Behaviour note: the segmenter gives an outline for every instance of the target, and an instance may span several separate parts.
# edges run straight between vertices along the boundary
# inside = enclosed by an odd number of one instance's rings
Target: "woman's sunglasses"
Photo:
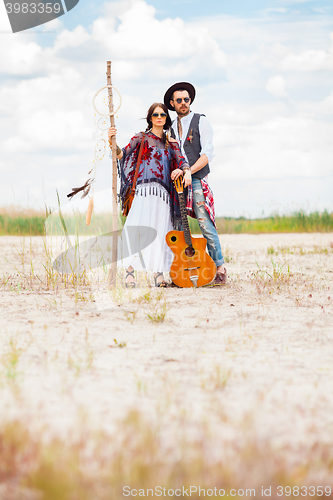
[[[152,115],[150,116],[155,117],[159,117],[159,116],[163,118],[167,117],[167,114],[165,113],[152,113]]]

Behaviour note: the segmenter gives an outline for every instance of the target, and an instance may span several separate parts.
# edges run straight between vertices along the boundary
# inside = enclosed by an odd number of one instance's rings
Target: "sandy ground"
[[[0,353],[0,409],[1,421],[19,417],[37,429],[45,424],[53,433],[67,435],[83,420],[93,427],[113,430],[116,421],[134,407],[153,419],[162,418],[166,429],[172,431],[185,418],[187,431],[195,433],[196,426],[206,424],[226,440],[239,439],[248,424],[258,440],[278,448],[287,444],[296,450],[301,446],[316,443],[333,443],[333,317],[332,312],[333,234],[270,234],[266,235],[223,235],[221,239],[230,279],[227,287],[192,289],[169,288],[164,290],[145,287],[129,292],[120,288],[111,294],[107,291],[105,270],[88,274],[90,285],[81,283],[76,288],[54,276],[47,285],[45,268],[47,264],[43,238],[0,237],[1,305]],[[151,321],[164,315],[163,322]]]

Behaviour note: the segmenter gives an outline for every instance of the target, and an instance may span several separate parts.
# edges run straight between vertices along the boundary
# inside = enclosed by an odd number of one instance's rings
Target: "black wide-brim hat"
[[[190,83],[186,82],[180,82],[171,86],[166,92],[164,96],[164,103],[168,108],[170,110],[174,111],[174,108],[171,106],[170,101],[174,92],[178,90],[184,90],[188,91],[192,103],[194,101],[196,93],[194,86]]]

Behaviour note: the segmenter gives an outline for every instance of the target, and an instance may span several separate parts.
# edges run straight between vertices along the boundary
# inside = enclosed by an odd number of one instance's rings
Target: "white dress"
[[[121,244],[118,250],[118,258],[122,256],[125,252],[131,254],[121,260],[121,267],[126,268],[130,266],[139,271],[142,270],[156,272],[169,272],[173,258],[173,254],[165,240],[165,235],[173,229],[168,200],[170,195],[163,187],[156,183],[150,183],[149,187],[142,184],[137,187],[136,192],[131,209],[125,223],[122,233]],[[147,238],[147,232],[149,237],[154,238],[152,243],[143,248],[137,243]],[[131,236],[132,228],[136,228],[133,239]],[[145,195],[149,189],[155,194]]]

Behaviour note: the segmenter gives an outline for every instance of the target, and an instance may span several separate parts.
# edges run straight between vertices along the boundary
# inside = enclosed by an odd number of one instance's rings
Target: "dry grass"
[[[280,246],[274,247],[272,244],[267,250],[268,255],[300,255],[300,256],[308,254],[313,254],[311,255],[320,254],[324,254],[328,255],[333,253],[333,241],[326,246],[320,245],[315,245],[310,249],[305,249],[300,246],[294,246],[290,247],[286,246]]]
[[[235,495],[232,489],[239,490],[254,489],[257,497],[261,498],[262,488],[271,488],[273,498],[278,498],[278,487],[327,487],[325,498],[333,498],[328,489],[333,471],[333,448],[327,444],[319,443],[313,446],[304,446],[295,457],[289,447],[274,448],[269,442],[259,442],[254,431],[248,423],[244,429],[242,440],[224,442],[203,427],[194,440],[190,438],[181,431],[174,442],[165,441],[162,423],[152,424],[136,411],[132,411],[119,424],[113,435],[93,431],[82,427],[75,437],[69,440],[62,440],[58,438],[46,439],[46,430],[38,435],[20,421],[3,423],[0,428],[0,494],[7,489],[6,499],[23,498],[54,500],[105,500],[123,498],[125,485],[131,489],[142,490],[140,496],[147,496],[147,490],[160,486],[166,491],[193,487],[190,498],[197,499],[202,498],[194,488],[224,490],[226,495],[239,499],[243,494]],[[217,447],[224,451],[217,457],[211,451]],[[302,498],[320,498],[309,491]],[[214,498],[222,498],[222,493]]]
[[[7,205],[9,206],[4,206],[0,207],[0,215],[5,215],[12,218],[23,217],[44,217],[45,219],[45,209],[36,209],[29,207],[26,208],[18,205]]]

